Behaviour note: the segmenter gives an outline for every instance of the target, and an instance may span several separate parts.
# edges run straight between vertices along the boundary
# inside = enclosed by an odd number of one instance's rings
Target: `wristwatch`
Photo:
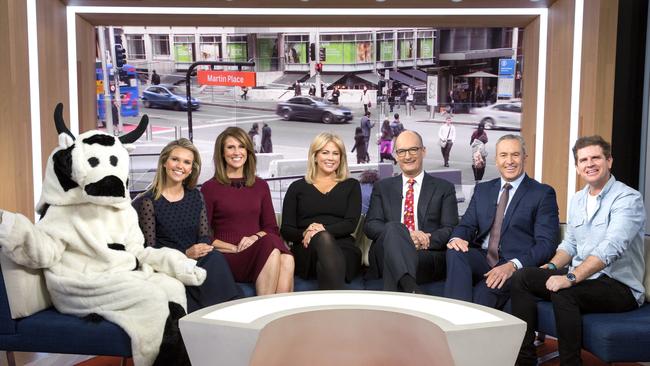
[[[575,284],[577,280],[575,274],[571,272],[568,272],[566,276],[566,277],[571,283],[573,285]]]

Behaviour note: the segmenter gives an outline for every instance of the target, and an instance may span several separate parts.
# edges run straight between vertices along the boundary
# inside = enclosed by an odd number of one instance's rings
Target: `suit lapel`
[[[417,214],[418,221],[420,228],[424,223],[425,217],[428,207],[430,201],[435,189],[435,185],[433,183],[433,178],[429,176],[425,171],[419,193],[418,201]]]
[[[391,209],[389,210],[390,214],[389,221],[401,221],[402,209],[402,176],[401,174],[397,176],[390,179],[393,179],[390,183],[390,191],[388,195]]]
[[[497,177],[490,186],[488,196],[487,196],[489,201],[487,203],[485,212],[479,212],[479,216],[485,217],[486,225],[481,225],[484,227],[484,231],[480,233],[480,236],[483,236],[490,232],[492,226],[496,215],[496,210],[498,201],[498,197],[501,186],[501,179]],[[480,204],[477,208],[481,209]]]
[[[508,226],[513,214],[522,198],[527,192],[528,186],[530,183],[530,179],[525,174],[524,178],[519,186],[516,191],[515,194],[507,208],[501,228],[502,234]]]

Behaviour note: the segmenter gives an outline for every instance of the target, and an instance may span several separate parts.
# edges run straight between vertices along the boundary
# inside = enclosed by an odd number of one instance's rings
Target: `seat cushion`
[[[95,323],[75,316],[62,314],[52,308],[50,308],[33,315],[16,321],[17,334],[10,336],[0,336],[0,348],[7,350],[31,352],[60,353],[96,355],[107,355],[127,357],[131,356],[131,348],[130,337],[116,324],[104,320]]]
[[[39,269],[32,269],[16,264],[2,253],[0,253],[0,264],[12,319],[16,319],[28,316],[45,309],[49,308],[52,304],[46,286],[43,271]],[[28,292],[24,289],[31,289]]]

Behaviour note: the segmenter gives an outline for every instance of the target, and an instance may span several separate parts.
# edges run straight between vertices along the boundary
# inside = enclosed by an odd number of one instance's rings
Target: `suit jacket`
[[[558,245],[559,227],[558,208],[554,189],[548,185],[540,183],[526,175],[508,205],[501,228],[501,234],[499,246],[499,257],[508,260],[515,258],[519,260],[523,266],[538,266],[547,262],[554,254]],[[493,180],[476,185],[475,190],[469,205],[460,223],[454,230],[451,237],[457,237],[468,241],[470,245],[479,248],[491,229],[496,213],[497,200],[502,180],[498,178]]]
[[[456,195],[454,186],[447,181],[433,177],[425,172],[418,200],[417,214],[419,230],[431,234],[429,250],[445,250],[453,228],[458,222],[458,212]],[[402,213],[402,175],[381,180],[374,185],[369,208],[365,220],[364,231],[368,238],[374,241],[378,239],[383,232],[385,225],[389,222],[400,222]]]

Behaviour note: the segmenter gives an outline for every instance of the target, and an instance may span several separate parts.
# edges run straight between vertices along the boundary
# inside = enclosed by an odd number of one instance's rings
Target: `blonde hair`
[[[180,138],[180,139],[172,141],[165,146],[160,153],[157,165],[156,173],[152,182],[147,189],[151,191],[155,200],[159,199],[162,195],[162,191],[167,181],[167,174],[164,165],[174,149],[179,148],[183,148],[191,151],[193,155],[192,170],[188,177],[181,183],[188,189],[192,189],[196,187],[201,168],[201,160],[199,152],[195,145],[192,142],[185,138]]]
[[[231,180],[227,175],[227,166],[223,152],[225,146],[225,142],[228,137],[232,137],[244,145],[247,152],[247,157],[244,166],[244,171],[245,185],[248,187],[252,186],[255,182],[256,164],[256,158],[252,142],[247,132],[238,127],[228,127],[218,136],[215,142],[213,159],[215,170],[215,179],[222,184],[230,184]]]
[[[340,151],[340,163],[336,171],[336,181],[342,181],[348,178],[349,174],[345,145],[341,139],[336,135],[328,132],[324,132],[317,135],[313,140],[310,146],[308,158],[308,165],[307,172],[305,179],[308,183],[313,184],[317,173],[316,156],[324,147],[324,146],[330,142],[334,143]]]

